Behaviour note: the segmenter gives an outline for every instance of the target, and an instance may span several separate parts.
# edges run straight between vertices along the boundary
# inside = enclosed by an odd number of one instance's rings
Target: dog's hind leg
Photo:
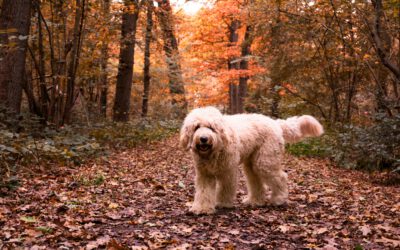
[[[215,176],[209,175],[198,170],[196,174],[195,187],[195,196],[193,204],[190,211],[196,214],[210,214],[215,212],[216,200],[216,181]]]
[[[253,169],[256,176],[260,179],[262,183],[268,185],[272,192],[270,202],[274,205],[282,205],[287,201],[288,197],[287,179],[287,175],[282,169],[281,163],[283,155],[283,144],[278,144],[278,146],[274,147],[270,144],[264,144],[253,158]]]
[[[265,190],[263,186],[263,183],[259,175],[255,172],[253,168],[252,163],[248,162],[247,164],[244,164],[244,171],[246,178],[246,182],[248,191],[248,195],[244,200],[243,198],[243,203],[253,206],[261,206],[265,204]]]
[[[234,200],[236,195],[237,185],[237,170],[236,168],[225,172],[221,175],[217,177],[217,207],[233,207]]]
[[[272,192],[270,202],[274,205],[281,205],[287,202],[288,196],[287,179],[287,175],[284,171],[280,170],[279,171],[271,173],[268,177],[268,183],[267,183],[271,189]]]

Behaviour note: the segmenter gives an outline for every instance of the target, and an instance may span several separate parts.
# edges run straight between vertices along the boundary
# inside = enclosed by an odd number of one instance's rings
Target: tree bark
[[[0,16],[0,43],[0,104],[2,104],[9,108],[12,112],[19,113],[20,111],[22,95],[22,88],[26,79],[25,74],[25,63],[31,16],[31,0],[3,0],[2,4],[2,8]]]
[[[149,98],[150,82],[151,77],[150,74],[150,48],[152,35],[153,19],[153,3],[152,1],[148,1],[147,6],[147,21],[146,25],[145,42],[144,60],[143,77],[143,83],[144,87],[142,105],[142,117],[146,117],[148,112],[148,102]]]
[[[250,54],[251,53],[250,49],[252,42],[252,37],[250,33],[252,32],[252,27],[249,25],[247,25],[244,37],[244,39],[241,46],[241,53],[240,70],[244,71],[249,69],[248,62],[248,58],[247,58]],[[247,82],[249,78],[248,76],[240,76],[239,80],[238,99],[238,106],[237,104],[238,109],[238,113],[243,113],[244,111],[244,107],[245,99],[247,95]]]
[[[134,55],[136,36],[137,21],[139,16],[139,9],[138,2],[134,0],[124,0],[125,5],[124,12],[122,16],[121,39],[118,73],[117,77],[116,92],[113,110],[113,120],[118,121],[125,122],[129,120],[130,101],[133,75]]]
[[[169,86],[170,92],[172,99],[172,104],[177,113],[178,117],[185,115],[187,108],[187,103],[185,95],[184,83],[183,80],[179,54],[178,45],[174,32],[174,24],[172,14],[172,9],[169,0],[157,0],[159,7],[157,12],[157,15],[162,32],[164,43],[164,50],[166,55],[168,68],[169,82]]]
[[[281,0],[275,1],[276,6],[276,23],[271,28],[271,50],[275,55],[275,59],[273,63],[272,68],[273,72],[271,74],[272,85],[270,89],[272,98],[272,102],[270,108],[271,116],[275,118],[280,118],[280,111],[279,106],[281,101],[281,97],[279,92],[282,87],[280,81],[281,83],[281,76],[282,70],[280,66],[281,62],[283,62],[283,56],[279,55],[280,53],[280,46],[282,43],[281,24],[281,16],[280,12],[281,6]]]
[[[397,82],[400,82],[400,67],[393,61],[390,58],[382,40],[381,35],[383,31],[382,29],[381,20],[383,15],[383,11],[382,0],[374,0],[376,1],[372,1],[375,12],[374,14],[374,18],[372,26],[371,36],[374,44],[375,49],[380,60],[384,66],[392,72],[397,80]]]
[[[67,76],[67,85],[65,106],[64,110],[63,119],[63,123],[69,123],[71,118],[71,113],[73,106],[75,102],[75,86],[76,74],[79,63],[81,46],[82,38],[82,34],[84,18],[85,10],[85,0],[76,0],[75,20],[74,25],[72,44],[68,65]]]
[[[238,87],[236,83],[232,82],[233,83],[229,83],[229,110],[231,114],[235,114],[238,113],[238,102],[239,97],[238,92]],[[229,46],[236,46],[239,38],[237,31],[239,27],[240,23],[238,20],[233,20],[230,24],[228,28],[229,30]],[[231,70],[238,70],[240,66],[239,64],[240,63],[235,61],[236,58],[228,58],[228,69]]]
[[[108,75],[107,68],[109,55],[108,52],[108,45],[109,45],[107,40],[106,38],[103,42],[101,50],[102,51],[101,56],[100,63],[101,67],[100,86],[100,114],[106,119],[107,107],[108,84]],[[110,0],[103,0],[103,14],[106,21],[104,22],[108,24],[110,20]]]
[[[43,42],[43,38],[42,19],[40,9],[40,2],[38,1],[35,3],[36,5],[38,28],[38,50],[39,54],[38,67],[37,71],[38,71],[39,78],[40,98],[39,96],[40,108],[40,112],[45,120],[49,119],[48,118],[48,104],[50,100],[49,96],[48,96],[45,78],[45,56]]]

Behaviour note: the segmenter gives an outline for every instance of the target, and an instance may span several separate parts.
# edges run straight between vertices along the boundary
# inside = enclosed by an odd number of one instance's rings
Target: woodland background
[[[243,249],[399,249],[400,243],[400,0],[78,0],[0,0],[0,249]],[[179,148],[177,135],[185,114],[193,108],[212,104],[227,113],[255,112],[282,119],[295,115],[311,114],[323,123],[326,132],[323,136],[288,146],[283,164],[289,179],[289,202],[284,206],[249,207],[240,202],[247,194],[244,179],[240,177],[234,209],[218,209],[214,215],[196,216],[188,212],[195,191],[193,162],[188,152]],[[189,13],[184,6],[198,4],[203,8]]]
[[[13,176],[20,166],[66,164],[78,165],[91,157],[106,154],[110,149],[129,147],[146,140],[159,139],[176,133],[185,114],[192,108],[207,105],[214,105],[227,113],[256,112],[279,118],[302,114],[312,114],[324,123],[327,133],[320,138],[289,146],[288,151],[294,154],[329,157],[347,168],[399,170],[400,164],[400,47],[400,2],[396,0],[349,1],[331,0],[310,1],[306,0],[226,0],[202,1],[204,7],[192,15],[186,14],[174,1],[164,0],[149,1],[141,0],[112,1],[108,0],[0,0],[0,156],[1,186],[9,188],[19,182]]]

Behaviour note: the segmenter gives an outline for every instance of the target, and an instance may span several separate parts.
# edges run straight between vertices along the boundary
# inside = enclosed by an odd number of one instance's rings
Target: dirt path
[[[70,249],[82,248],[89,249],[101,248],[118,249],[155,249],[159,248],[180,249],[297,249],[302,248],[347,249],[362,246],[356,249],[387,249],[400,247],[400,187],[386,187],[371,183],[366,174],[335,168],[326,160],[287,156],[285,164],[289,177],[290,192],[288,205],[283,207],[268,206],[260,208],[248,208],[239,202],[246,193],[242,177],[236,207],[230,210],[220,210],[213,216],[196,216],[188,213],[188,206],[194,195],[192,162],[188,154],[177,149],[177,137],[160,142],[143,145],[132,150],[118,153],[79,168],[56,167],[39,171],[35,170],[31,177],[24,179],[19,187],[12,194],[0,198],[0,249],[12,249],[24,247],[35,249],[47,248]]]

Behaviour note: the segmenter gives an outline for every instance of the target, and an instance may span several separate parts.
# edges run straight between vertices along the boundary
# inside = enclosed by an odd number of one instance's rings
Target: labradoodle
[[[242,202],[254,206],[260,206],[265,204],[265,193],[264,184],[270,188],[271,192],[270,203],[276,205],[284,204],[288,198],[287,175],[284,171],[281,163],[284,152],[284,144],[297,142],[306,137],[313,137],[323,135],[323,127],[314,117],[306,115],[298,117],[292,117],[285,120],[275,120],[260,114],[223,115],[217,108],[211,107],[193,109],[185,119],[180,134],[180,145],[191,152],[195,163],[196,176],[195,181],[195,198],[190,211],[196,214],[210,214],[215,212],[215,207],[232,207],[236,194],[239,165],[243,165],[247,181],[248,195]]]

